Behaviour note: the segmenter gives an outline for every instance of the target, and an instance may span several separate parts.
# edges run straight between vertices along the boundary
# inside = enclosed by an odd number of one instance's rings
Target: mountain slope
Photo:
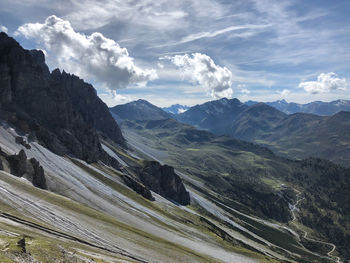
[[[190,124],[196,127],[203,129],[208,130],[216,134],[226,134],[228,131],[228,124],[233,122],[236,117],[248,107],[236,99],[228,100],[230,99],[223,98],[223,99],[212,101],[199,105],[194,106],[188,109],[186,112],[176,115],[175,116],[176,119],[184,123]]]
[[[231,125],[228,134],[235,138],[246,140],[252,140],[252,138],[256,138],[270,131],[282,120],[287,116],[287,115],[263,103],[259,103],[248,108],[239,114],[235,119]]]
[[[118,105],[110,109],[111,112],[117,115],[120,119],[139,120],[154,120],[165,119],[171,117],[171,114],[168,113],[159,108],[152,104],[147,101],[143,100],[139,100],[135,101],[121,105]]]
[[[294,158],[305,158],[311,156],[328,159],[345,166],[349,168],[350,152],[350,136],[346,131],[350,129],[350,112],[340,112],[332,116],[325,117],[301,113],[292,114],[279,123],[277,127],[270,131],[270,133],[253,139],[255,141],[267,145],[277,153]]]
[[[25,149],[27,156],[35,158],[40,162],[45,171],[47,178],[48,191],[43,191],[30,185],[24,180],[0,170],[0,218],[6,215],[15,216],[21,220],[25,220],[68,235],[75,239],[67,239],[63,235],[49,234],[50,241],[38,251],[33,250],[40,240],[42,235],[48,236],[41,230],[11,221],[5,221],[20,238],[12,238],[16,242],[27,233],[28,251],[34,257],[42,262],[52,262],[55,258],[61,258],[59,244],[63,245],[70,254],[78,253],[81,245],[85,245],[83,254],[102,255],[106,258],[111,257],[123,258],[129,262],[146,262],[154,260],[164,262],[188,261],[195,262],[211,261],[216,262],[232,257],[243,262],[256,262],[254,260],[236,253],[241,249],[229,248],[229,243],[225,243],[228,250],[223,249],[218,238],[208,238],[206,233],[207,229],[198,216],[191,210],[183,209],[157,194],[153,193],[155,201],[150,201],[137,194],[124,183],[122,171],[98,163],[92,164],[76,159],[61,157],[51,152],[35,142],[30,142],[31,149]],[[10,127],[0,127],[0,146],[10,154],[17,152],[24,147],[15,142],[15,137],[19,135]],[[118,149],[118,155],[128,163],[124,168],[131,173],[131,161],[143,162],[125,154],[122,149]],[[0,258],[12,256],[1,251]],[[194,223],[189,226],[185,223],[185,219]],[[114,262],[111,258],[104,262]],[[53,252],[50,247],[57,247]],[[45,261],[39,259],[47,256]],[[0,232],[0,240],[4,239]],[[77,238],[85,242],[78,242]],[[242,247],[243,251],[250,252]],[[87,245],[92,243],[95,247]],[[5,229],[9,228],[5,223]],[[0,224],[4,225],[1,219]],[[194,235],[197,240],[193,240]]]

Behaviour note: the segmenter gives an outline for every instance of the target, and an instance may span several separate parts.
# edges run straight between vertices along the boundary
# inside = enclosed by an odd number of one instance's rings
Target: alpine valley
[[[264,103],[243,103],[236,99],[221,99],[190,107],[176,105],[166,111],[144,100],[139,100],[108,108],[98,96],[93,86],[76,76],[58,69],[49,70],[42,51],[25,49],[5,33],[0,33],[0,262],[7,262],[269,262],[330,262],[350,262],[350,133],[350,112],[345,108],[327,111],[296,110],[297,112],[279,109]]]

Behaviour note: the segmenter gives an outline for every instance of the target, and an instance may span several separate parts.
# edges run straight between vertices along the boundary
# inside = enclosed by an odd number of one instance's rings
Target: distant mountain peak
[[[111,112],[116,115],[115,118],[119,118],[123,120],[157,120],[171,118],[171,115],[160,108],[143,99],[139,99],[139,100],[120,105],[110,108]]]
[[[146,100],[142,99],[139,99],[130,103],[141,103],[149,105],[151,105],[151,103]]]
[[[185,105],[175,104],[172,105],[168,107],[163,107],[162,109],[167,112],[173,114],[180,114],[187,111],[190,107]]]

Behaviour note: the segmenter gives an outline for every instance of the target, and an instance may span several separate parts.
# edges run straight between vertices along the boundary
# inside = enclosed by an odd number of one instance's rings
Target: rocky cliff
[[[139,176],[142,183],[148,187],[153,191],[169,199],[177,202],[182,205],[186,205],[190,204],[190,196],[188,192],[187,192],[181,179],[175,172],[173,167],[166,165],[162,166],[159,162],[153,161],[146,161],[143,167],[140,172]]]
[[[29,51],[24,49],[13,39],[9,37],[4,33],[0,33],[0,118],[11,123],[34,139],[55,153],[62,155],[69,154],[89,162],[94,162],[100,160],[111,165],[117,165],[117,161],[113,159],[105,153],[100,144],[99,135],[121,146],[125,146],[125,141],[117,124],[109,112],[108,108],[98,97],[94,88],[76,76],[61,72],[57,69],[50,73],[45,63],[45,56],[41,51],[33,50]]]

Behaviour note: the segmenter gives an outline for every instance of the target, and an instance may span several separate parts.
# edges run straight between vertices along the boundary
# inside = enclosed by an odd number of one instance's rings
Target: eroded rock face
[[[12,155],[8,155],[0,150],[0,156],[6,160],[10,169],[10,173],[18,177],[24,177],[30,181],[31,181],[33,185],[39,188],[47,189],[46,180],[44,170],[38,161],[34,157],[28,160],[25,151],[21,150],[18,154]],[[3,167],[0,158],[0,168],[2,171]]]
[[[93,87],[77,77],[60,71],[57,69],[50,73],[45,63],[45,58],[43,52],[35,50],[29,51],[24,49],[13,39],[9,37],[4,33],[0,33],[0,109],[1,117],[26,133],[30,133],[44,146],[59,155],[69,154],[89,162],[103,161],[107,164],[114,163],[102,149],[99,139],[99,134],[120,145],[125,147],[125,141],[117,124],[111,115],[107,107],[98,97]]]
[[[182,205],[186,205],[190,204],[190,196],[185,187],[181,179],[175,172],[173,167],[166,165],[162,166],[159,162],[153,161],[147,161],[144,165],[139,174],[140,179],[142,183],[155,192]]]
[[[132,189],[137,193],[150,200],[153,201],[155,200],[151,192],[147,187],[143,185],[139,182],[130,176],[124,174],[123,177],[124,181],[128,187],[129,186]]]

